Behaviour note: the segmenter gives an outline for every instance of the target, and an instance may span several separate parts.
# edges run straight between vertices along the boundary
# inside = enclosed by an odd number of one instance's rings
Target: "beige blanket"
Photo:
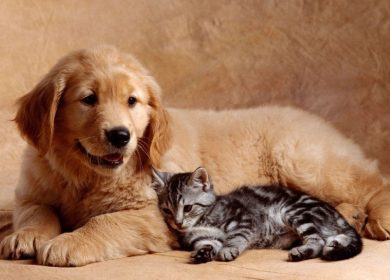
[[[362,146],[369,156],[379,160],[379,166],[384,173],[390,173],[390,26],[390,2],[386,0],[356,1],[343,0],[331,1],[280,1],[276,0],[244,1],[120,0],[17,1],[5,0],[0,2],[0,128],[0,239],[10,228],[10,213],[24,145],[11,121],[15,112],[14,101],[30,89],[61,56],[74,49],[93,46],[97,44],[113,44],[125,51],[132,52],[150,69],[165,91],[165,105],[189,108],[212,108],[216,109],[246,107],[269,103],[294,105],[321,115]],[[188,253],[177,252],[128,258],[99,263],[80,268],[55,268],[32,265],[30,261],[0,261],[0,279],[144,279],[288,279],[388,279],[390,274],[390,242],[377,242],[366,240],[363,253],[354,259],[335,263],[314,260],[297,263],[286,262],[286,252],[270,250],[249,251],[233,263],[187,264]]]

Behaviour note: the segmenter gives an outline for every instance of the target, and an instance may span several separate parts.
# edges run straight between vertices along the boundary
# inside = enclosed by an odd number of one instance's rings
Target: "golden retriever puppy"
[[[218,112],[194,110],[164,109],[161,105],[159,87],[151,76],[132,56],[119,53],[115,48],[102,47],[72,53],[59,61],[35,88],[21,99],[16,121],[19,129],[30,145],[26,152],[20,181],[16,191],[16,208],[14,214],[14,233],[6,237],[0,244],[0,254],[4,258],[36,257],[39,264],[61,266],[77,266],[108,259],[168,250],[176,243],[157,209],[156,196],[150,186],[152,165],[164,171],[188,171],[202,165],[208,169],[215,182],[216,190],[222,193],[244,184],[267,184],[275,182],[307,192],[334,205],[360,230],[368,220],[365,229],[366,236],[377,239],[388,239],[390,230],[390,192],[376,166],[376,162],[366,159],[359,147],[344,137],[322,119],[300,110],[284,107],[262,107],[254,109]]]
[[[167,131],[167,116],[160,104],[159,86],[140,64],[129,55],[121,55],[113,48],[98,48],[75,52],[62,59],[31,92],[20,99],[16,122],[19,129],[30,145],[25,153],[25,159],[19,184],[16,191],[16,208],[14,214],[14,233],[3,240],[0,247],[2,257],[16,259],[36,256],[39,264],[61,266],[76,266],[107,259],[169,250],[173,241],[156,205],[156,196],[150,185],[149,157],[159,162],[159,156],[166,148],[170,140]]]

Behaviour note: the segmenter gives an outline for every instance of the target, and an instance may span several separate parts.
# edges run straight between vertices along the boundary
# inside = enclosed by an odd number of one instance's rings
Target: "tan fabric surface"
[[[275,0],[253,1],[209,1],[153,0],[147,1],[101,0],[93,1],[5,0],[0,2],[0,196],[0,210],[12,209],[13,192],[17,182],[20,163],[24,144],[11,121],[15,110],[13,106],[15,99],[28,91],[61,56],[71,50],[103,43],[115,45],[138,56],[157,78],[165,93],[165,104],[172,106],[222,109],[253,106],[267,103],[292,104],[321,115],[362,146],[368,155],[379,160],[381,170],[390,174],[390,7],[390,0],[354,1],[345,0],[331,1],[279,1]],[[388,279],[390,269],[388,265],[390,242],[383,243],[367,241],[365,251],[353,260],[335,263],[326,263],[316,260],[295,264],[285,262],[285,252],[273,251],[250,252],[233,263],[217,263],[195,266],[185,264],[188,255],[176,252],[124,259],[91,265],[83,268],[62,269],[27,265],[28,261],[16,262],[0,261],[0,279],[140,279],[147,275],[155,279],[236,279],[240,278],[259,279]],[[2,211],[0,215],[0,238],[9,228],[10,212]]]
[[[387,261],[390,257],[390,242],[383,243],[375,241],[365,240],[365,252],[351,260],[341,261],[334,263],[324,262],[318,259],[306,261],[299,263],[286,262],[287,252],[277,250],[258,250],[249,251],[233,262],[227,263],[217,262],[198,265],[187,264],[189,256],[187,252],[174,251],[166,253],[119,259],[90,265],[78,268],[59,268],[30,265],[31,261],[0,261],[0,279],[14,280],[25,279],[33,280],[80,279],[168,279],[172,280],[179,279],[253,279],[292,280],[299,279],[306,280],[315,279],[328,280],[333,279],[342,280],[347,279],[360,280],[389,279],[390,267]]]

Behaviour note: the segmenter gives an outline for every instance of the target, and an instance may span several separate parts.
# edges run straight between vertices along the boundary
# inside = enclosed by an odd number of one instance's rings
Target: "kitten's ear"
[[[158,171],[152,167],[152,186],[153,188],[158,194],[162,192],[162,191],[166,186],[168,181],[172,175],[172,173]]]
[[[201,167],[199,167],[192,173],[191,178],[191,179],[196,186],[202,187],[203,191],[207,192],[208,191],[210,190],[211,186],[210,178],[209,177],[207,172],[205,168]]]

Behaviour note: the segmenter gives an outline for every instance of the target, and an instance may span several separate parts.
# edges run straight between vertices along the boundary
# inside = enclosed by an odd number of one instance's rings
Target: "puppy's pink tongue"
[[[122,155],[118,153],[113,153],[115,154],[109,154],[102,157],[104,160],[112,162],[118,162],[123,160],[123,156]]]

